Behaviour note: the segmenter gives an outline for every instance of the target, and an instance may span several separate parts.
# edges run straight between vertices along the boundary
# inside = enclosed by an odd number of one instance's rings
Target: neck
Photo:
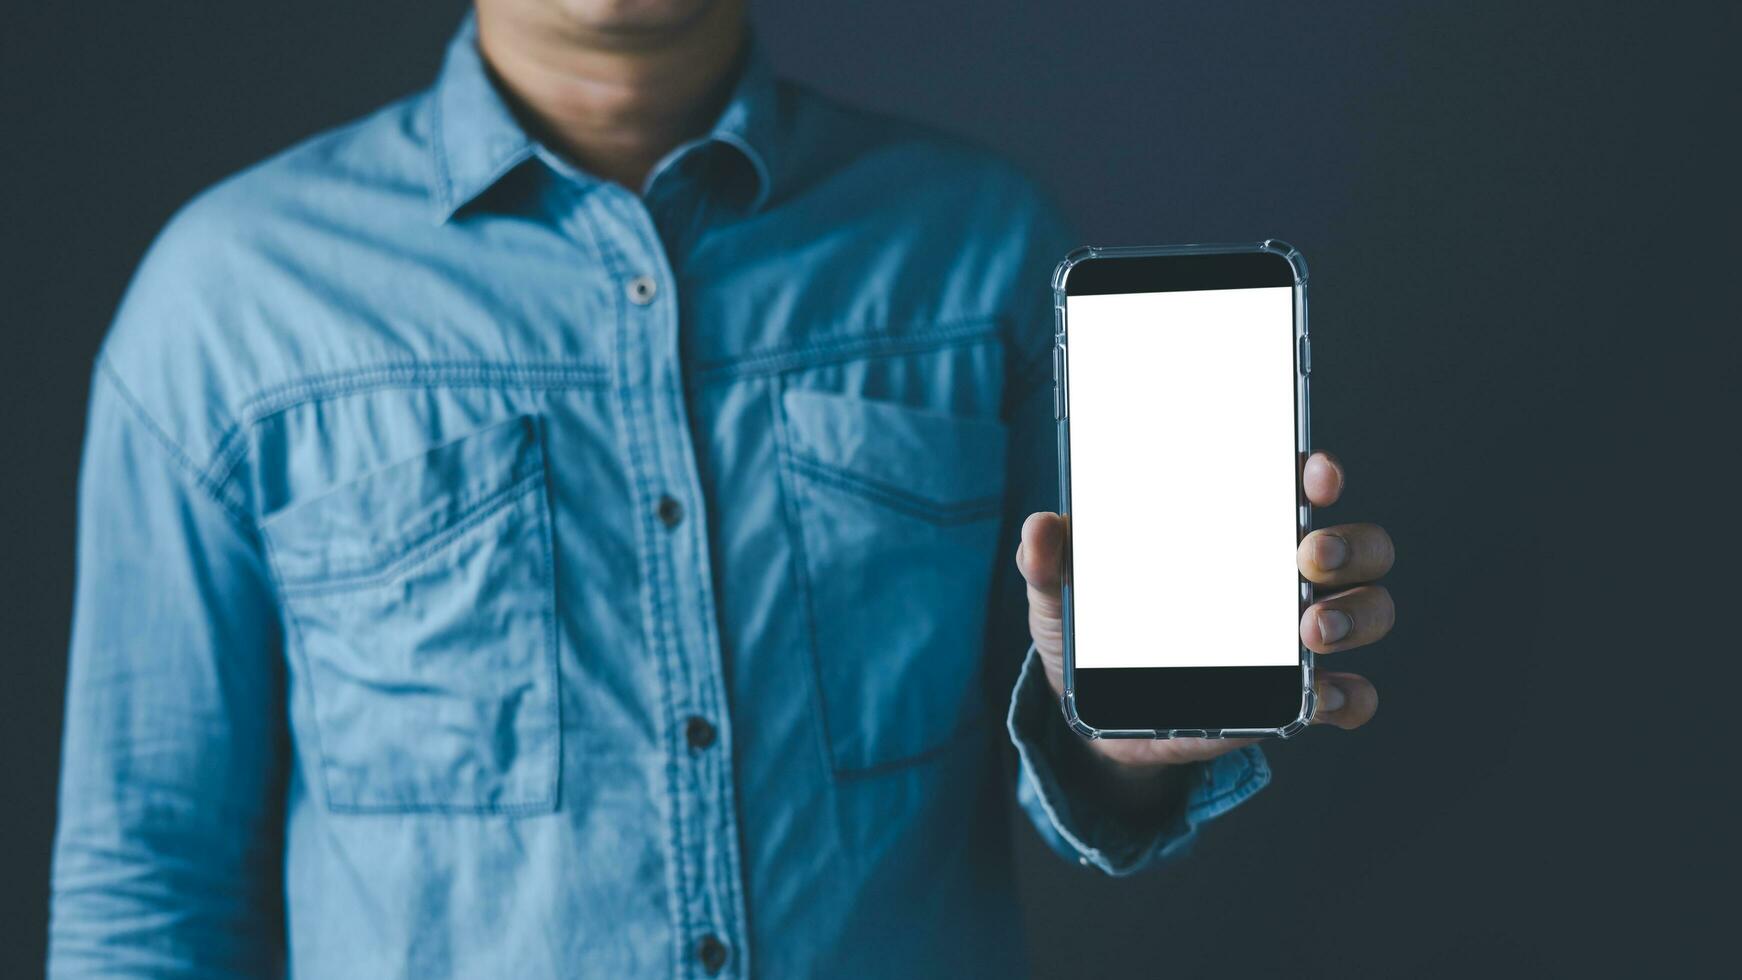
[[[548,144],[588,171],[638,192],[653,166],[676,146],[703,134],[724,105],[746,34],[739,3],[711,3],[689,21],[652,30],[604,31],[565,23],[555,14],[534,15],[522,10],[504,12],[515,4],[478,3],[479,49],[527,123]]]

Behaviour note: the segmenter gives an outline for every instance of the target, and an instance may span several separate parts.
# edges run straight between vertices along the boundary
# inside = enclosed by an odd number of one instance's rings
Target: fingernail
[[[1318,711],[1325,713],[1334,712],[1342,708],[1346,702],[1346,696],[1340,688],[1333,684],[1327,682],[1319,685],[1319,702]]]
[[[1342,567],[1349,558],[1349,548],[1346,540],[1335,534],[1322,534],[1315,538],[1314,563],[1319,569],[1329,571]]]
[[[1352,621],[1347,613],[1334,609],[1327,609],[1317,612],[1317,623],[1323,645],[1335,643],[1348,635],[1352,627]]]

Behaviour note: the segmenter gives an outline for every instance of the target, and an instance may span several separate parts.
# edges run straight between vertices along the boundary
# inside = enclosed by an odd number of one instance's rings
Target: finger
[[[1316,724],[1328,724],[1348,731],[1364,724],[1374,716],[1378,703],[1377,690],[1367,679],[1356,674],[1325,672],[1319,674],[1315,682],[1317,697],[1312,721]]]
[[[1061,594],[1062,562],[1065,534],[1065,521],[1059,514],[1048,512],[1030,514],[1023,525],[1016,560],[1021,573],[1028,584],[1031,595],[1036,592],[1055,598]]]
[[[1322,507],[1332,505],[1340,496],[1345,483],[1345,475],[1341,462],[1334,456],[1325,452],[1314,452],[1303,466],[1302,483],[1308,500],[1313,506]]]
[[[1117,765],[1116,771],[1139,778],[1151,778],[1168,767],[1206,761],[1258,742],[1256,738],[1176,738],[1160,740],[1134,739],[1096,739],[1086,743],[1098,756]]]
[[[1367,645],[1384,637],[1393,628],[1395,611],[1391,594],[1382,586],[1370,585],[1352,589],[1324,599],[1310,607],[1301,618],[1300,639],[1310,649],[1317,653],[1331,653]]]
[[[1385,575],[1392,568],[1395,558],[1393,542],[1388,533],[1379,525],[1362,523],[1331,526],[1313,531],[1303,538],[1297,549],[1297,565],[1302,576],[1319,585],[1346,585],[1373,581]]]

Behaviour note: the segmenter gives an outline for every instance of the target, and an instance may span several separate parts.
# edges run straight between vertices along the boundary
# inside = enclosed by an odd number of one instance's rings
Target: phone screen
[[[1300,585],[1295,558],[1298,531],[1295,294],[1290,284],[1241,288],[1182,288],[1066,297],[1073,652],[1078,672],[1163,668],[1298,668]],[[1242,720],[1229,717],[1190,724],[1235,727]],[[1203,669],[1177,672],[1204,677]]]

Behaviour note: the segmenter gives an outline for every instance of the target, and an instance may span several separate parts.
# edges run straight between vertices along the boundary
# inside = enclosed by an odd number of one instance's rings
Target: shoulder
[[[277,314],[323,281],[321,265],[346,262],[346,249],[367,227],[386,235],[394,224],[430,223],[430,169],[423,95],[389,105],[364,118],[313,137],[213,185],[180,208],[156,237],[132,278],[100,353],[105,368],[130,390],[140,408],[194,459],[213,449],[249,394],[273,383],[296,362],[299,325]]]
[[[1035,179],[1001,155],[971,141],[909,120],[848,106],[784,82],[788,133],[793,145],[791,192],[808,212],[826,215],[829,227],[850,229],[858,250],[852,257],[863,266],[894,270],[891,281],[931,285],[915,292],[924,307],[962,317],[993,317],[1009,326],[1013,347],[1027,365],[1051,339],[1050,281],[1054,267],[1077,242],[1061,212]]]
[[[351,213],[360,203],[379,208],[399,196],[416,205],[429,204],[431,166],[428,153],[426,96],[418,95],[389,105],[366,117],[316,135],[212,185],[177,210],[155,240],[140,269],[139,279],[168,275],[195,275],[236,255],[236,248],[254,252],[279,236]]]
[[[128,331],[177,328],[144,324],[138,316],[172,295],[207,305],[221,304],[246,284],[237,274],[265,271],[264,267],[289,257],[279,249],[302,236],[317,236],[336,225],[352,225],[365,213],[370,223],[404,220],[429,203],[430,166],[421,96],[397,102],[365,118],[317,135],[213,185],[179,208],[152,243],[133,279],[111,342],[123,342]]]
[[[949,214],[978,218],[995,217],[1006,227],[1013,223],[1057,221],[1057,210],[1032,177],[1003,156],[967,138],[897,116],[848,105],[795,82],[781,82],[787,132],[795,142],[795,179],[800,186],[841,183],[883,193],[882,205],[910,211],[943,204]]]

